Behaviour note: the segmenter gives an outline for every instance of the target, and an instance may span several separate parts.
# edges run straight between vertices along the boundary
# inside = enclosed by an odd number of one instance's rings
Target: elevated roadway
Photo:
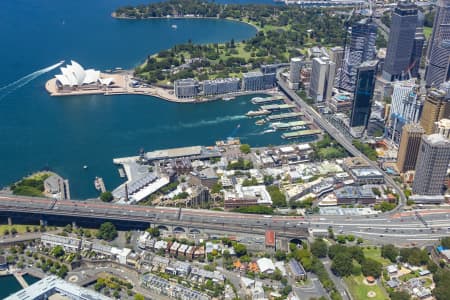
[[[144,229],[153,224],[174,228],[182,226],[188,233],[193,229],[220,232],[264,235],[266,229],[275,230],[278,237],[295,238],[304,238],[309,235],[310,231],[316,232],[320,231],[325,232],[331,227],[336,234],[352,234],[377,243],[391,243],[399,245],[428,244],[450,233],[450,208],[440,209],[421,210],[372,216],[349,215],[315,215],[303,217],[293,216],[275,216],[253,215],[218,211],[125,205],[82,201],[57,201],[51,208],[52,200],[44,198],[35,198],[0,195],[0,215],[4,217],[12,216],[13,222],[18,220],[13,216],[22,217],[30,215],[36,218],[45,218],[58,217],[64,225],[80,219],[87,220],[94,220],[91,224],[95,226],[107,220],[113,221],[118,227],[133,223],[136,227]]]
[[[288,87],[287,83],[280,79],[278,73],[278,84],[281,90],[293,101],[297,104],[300,109],[316,123],[319,127],[325,131],[332,137],[352,155],[356,157],[362,157],[368,164],[382,173],[384,177],[385,182],[392,186],[400,197],[399,206],[398,204],[397,210],[401,209],[405,204],[407,199],[403,192],[402,188],[383,170],[378,166],[376,162],[372,161],[354,146],[350,140],[310,106],[293,91]]]

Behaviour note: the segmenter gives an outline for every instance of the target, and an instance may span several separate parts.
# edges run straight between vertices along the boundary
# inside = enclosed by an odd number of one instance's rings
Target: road
[[[331,260],[328,258],[323,258],[325,259],[321,259],[322,263],[323,263],[326,270],[327,271],[330,278],[333,282],[335,285],[337,290],[340,294],[341,295],[343,300],[352,300],[347,292],[347,290],[345,284],[342,279],[334,274],[331,270]]]
[[[355,147],[352,143],[343,133],[338,130],[330,123],[288,87],[286,83],[278,77],[278,83],[280,88],[289,98],[295,102],[304,113],[312,119],[315,123],[332,137],[352,155],[356,157],[361,157],[372,167],[381,172],[384,176],[385,182],[392,186],[400,198],[399,204],[397,208],[399,211],[406,203],[406,198],[401,187],[383,170],[374,162],[372,161]]]
[[[106,219],[120,222],[121,220],[140,223],[173,226],[183,226],[188,231],[196,228],[213,230],[219,232],[226,232],[230,234],[245,233],[263,235],[266,229],[277,231],[277,237],[295,238],[309,235],[309,231],[317,229],[326,231],[331,226],[336,234],[352,234],[371,241],[376,244],[385,243],[391,243],[400,246],[415,244],[429,244],[450,233],[450,207],[439,209],[428,209],[406,212],[364,216],[356,215],[314,215],[302,217],[298,216],[274,216],[254,215],[206,210],[168,208],[131,205],[122,205],[82,201],[58,201],[54,204],[51,199],[8,196],[0,196],[0,212],[6,213],[11,212],[31,213],[41,215],[47,215],[66,216],[68,224],[73,220],[69,217],[77,217]]]

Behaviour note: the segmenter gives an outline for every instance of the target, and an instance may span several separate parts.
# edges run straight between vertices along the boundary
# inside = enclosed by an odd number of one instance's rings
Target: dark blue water
[[[0,276],[0,299],[6,298],[8,296],[16,292],[21,289],[21,285],[19,283],[15,278],[13,275],[8,275],[6,276]]]
[[[216,140],[225,138],[240,124],[237,134],[243,141],[256,145],[276,144],[282,142],[278,134],[260,134],[263,128],[254,126],[254,121],[242,116],[254,106],[248,103],[249,96],[226,102],[221,101],[198,105],[185,105],[170,103],[147,96],[113,96],[49,97],[44,88],[44,83],[59,71],[55,70],[42,75],[23,86],[1,90],[2,87],[35,71],[54,64],[60,60],[76,60],[85,66],[100,69],[108,69],[116,67],[132,68],[148,55],[190,39],[196,43],[218,42],[247,39],[255,34],[255,29],[245,24],[220,20],[147,20],[143,21],[117,20],[110,17],[110,13],[120,5],[142,3],[135,0],[85,0],[71,1],[49,0],[32,1],[24,0],[1,0],[0,5],[0,111],[0,186],[4,186],[28,174],[47,166],[70,180],[72,197],[81,199],[97,196],[93,183],[94,176],[103,176],[108,189],[112,189],[121,182],[111,160],[116,157],[135,155],[141,146],[146,150],[200,144],[212,144]],[[170,28],[174,21],[178,26],[177,31]],[[81,168],[85,164],[89,166],[88,171]]]

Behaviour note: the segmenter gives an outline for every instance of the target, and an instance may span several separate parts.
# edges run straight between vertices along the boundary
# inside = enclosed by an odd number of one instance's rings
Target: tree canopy
[[[97,233],[97,238],[102,239],[109,241],[110,241],[117,237],[118,234],[115,225],[110,222],[106,222],[102,224],[101,225]]]

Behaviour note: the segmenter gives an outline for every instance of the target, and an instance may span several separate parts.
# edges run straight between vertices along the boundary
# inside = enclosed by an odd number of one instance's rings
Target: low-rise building
[[[174,84],[174,92],[178,99],[179,98],[194,98],[198,96],[199,90],[199,85],[198,81],[192,78],[187,78],[185,79],[180,79],[175,81]]]
[[[272,201],[270,195],[266,189],[265,185],[249,186],[243,186],[239,184],[234,185],[234,190],[231,191],[227,190],[224,191],[224,206],[226,209],[243,207],[247,206],[256,205],[271,205]]]
[[[41,243],[45,246],[49,247],[62,246],[66,251],[73,252],[78,252],[81,248],[81,240],[77,238],[74,238],[69,236],[65,237],[63,236],[45,233],[41,236]]]
[[[375,204],[376,196],[371,189],[365,187],[355,186],[345,186],[341,188],[336,190],[335,189],[335,193],[337,200],[338,205],[360,204],[364,204],[366,205],[371,204]]]
[[[305,280],[306,278],[306,272],[303,267],[297,260],[293,259],[292,258],[289,262],[289,268],[293,277],[296,279],[294,280]]]
[[[256,261],[259,269],[261,273],[268,274],[270,274],[274,272],[275,271],[275,267],[271,259],[267,258],[262,258]]]
[[[223,94],[232,93],[238,92],[240,89],[240,79],[238,78],[216,78],[218,79],[211,80],[207,80],[203,81],[202,85],[203,87],[203,92],[205,96],[219,95]]]

